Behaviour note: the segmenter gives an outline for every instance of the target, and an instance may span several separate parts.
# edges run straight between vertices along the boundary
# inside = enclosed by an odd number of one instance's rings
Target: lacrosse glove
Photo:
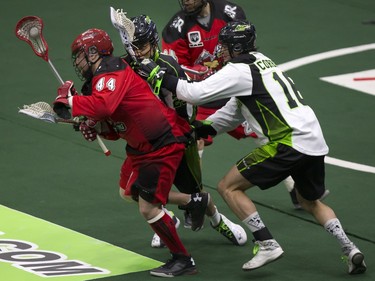
[[[198,121],[200,120],[194,120],[191,125],[191,126],[195,132],[196,136],[197,139],[202,138],[206,139],[209,136],[214,136],[218,133],[217,132],[211,125],[213,122],[208,120],[204,120]]]
[[[53,103],[53,109],[56,114],[61,118],[66,119],[71,119],[71,113],[69,112],[70,106],[68,100],[69,97],[73,96],[78,94],[74,87],[74,83],[71,81],[67,81],[59,87],[57,91],[57,96],[54,102]]]
[[[80,122],[79,129],[86,140],[91,142],[96,140],[97,136],[98,133],[96,129],[97,125],[101,125],[98,122],[91,119],[87,119],[87,120],[81,123]]]

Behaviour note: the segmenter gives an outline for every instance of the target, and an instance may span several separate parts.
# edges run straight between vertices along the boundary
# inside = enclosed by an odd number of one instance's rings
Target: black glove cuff
[[[163,77],[162,86],[162,87],[167,89],[172,92],[176,92],[176,90],[179,79],[178,77],[165,73]]]

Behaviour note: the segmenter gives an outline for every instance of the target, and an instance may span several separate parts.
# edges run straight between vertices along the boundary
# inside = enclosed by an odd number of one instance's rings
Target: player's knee
[[[120,187],[119,189],[119,193],[120,197],[126,201],[127,202],[131,202],[133,201],[131,196],[130,195],[126,195],[125,192],[125,190]]]
[[[223,179],[219,181],[218,185],[217,190],[220,195],[225,198],[225,197],[229,191],[228,188],[228,187]]]

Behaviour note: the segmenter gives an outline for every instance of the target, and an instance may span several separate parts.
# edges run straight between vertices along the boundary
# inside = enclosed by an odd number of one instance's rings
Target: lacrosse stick
[[[44,102],[39,102],[29,105],[24,105],[22,109],[19,109],[19,113],[21,113],[36,119],[41,120],[48,123],[57,123],[74,124],[78,124],[81,122],[78,117],[71,119],[65,119],[59,118],[53,110],[53,109],[48,103]],[[107,149],[106,149],[105,145],[101,139],[97,135],[97,139],[99,144],[103,150],[104,154],[108,156],[111,152]]]
[[[18,113],[24,114],[33,118],[49,123],[59,123],[74,124],[78,124],[80,123],[79,118],[69,119],[65,119],[59,118],[48,103],[44,102],[39,102],[32,104],[28,105],[24,105],[22,109],[19,109]]]
[[[184,71],[188,73],[197,75],[202,76],[207,73],[208,73],[209,69],[210,68],[206,68],[204,71],[200,71],[198,70],[192,69],[183,65],[181,65],[181,67]]]
[[[42,58],[49,63],[52,70],[60,84],[63,84],[64,82],[48,56],[48,45],[42,34],[43,27],[43,23],[42,19],[36,16],[27,16],[19,20],[16,26],[15,32],[17,37],[21,40],[25,41],[29,44],[36,55]],[[111,153],[105,145],[98,134],[97,139],[99,144],[106,156],[110,155]],[[53,120],[52,118],[48,120]],[[55,121],[51,123],[56,123]],[[42,120],[44,119],[38,118]]]
[[[110,13],[111,21],[114,27],[119,31],[120,37],[125,49],[127,52],[131,57],[134,62],[137,62],[137,57],[136,59],[135,53],[133,49],[132,42],[134,38],[135,27],[133,22],[126,16],[126,12],[122,12],[124,11],[119,9],[116,10],[112,7],[110,7]]]

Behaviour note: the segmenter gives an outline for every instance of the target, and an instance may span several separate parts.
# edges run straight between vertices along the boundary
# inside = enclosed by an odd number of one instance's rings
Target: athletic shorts
[[[161,148],[156,151],[141,155],[128,155],[121,168],[120,179],[120,188],[125,196],[131,196],[133,200],[138,201],[139,196],[148,202],[153,203],[160,203],[165,206],[168,200],[168,195],[173,184],[177,170],[184,155],[185,148],[185,144],[181,143],[174,143],[172,144]]]
[[[296,185],[298,191],[306,200],[317,200],[322,196],[325,190],[325,175],[324,156],[311,156],[303,154],[292,148],[283,144],[277,143],[269,143],[255,149],[249,154],[237,162],[237,167],[240,173],[250,182],[263,190],[267,189],[276,185],[282,181],[287,177],[291,175]]]
[[[226,133],[238,140],[243,138],[250,137],[257,138],[256,134],[250,130],[246,124],[241,124],[235,129]],[[198,106],[196,120],[204,120],[209,116],[216,112],[219,108],[210,108]],[[204,138],[205,146],[211,145],[213,142],[213,138],[210,136],[207,137],[209,138],[205,139]]]

